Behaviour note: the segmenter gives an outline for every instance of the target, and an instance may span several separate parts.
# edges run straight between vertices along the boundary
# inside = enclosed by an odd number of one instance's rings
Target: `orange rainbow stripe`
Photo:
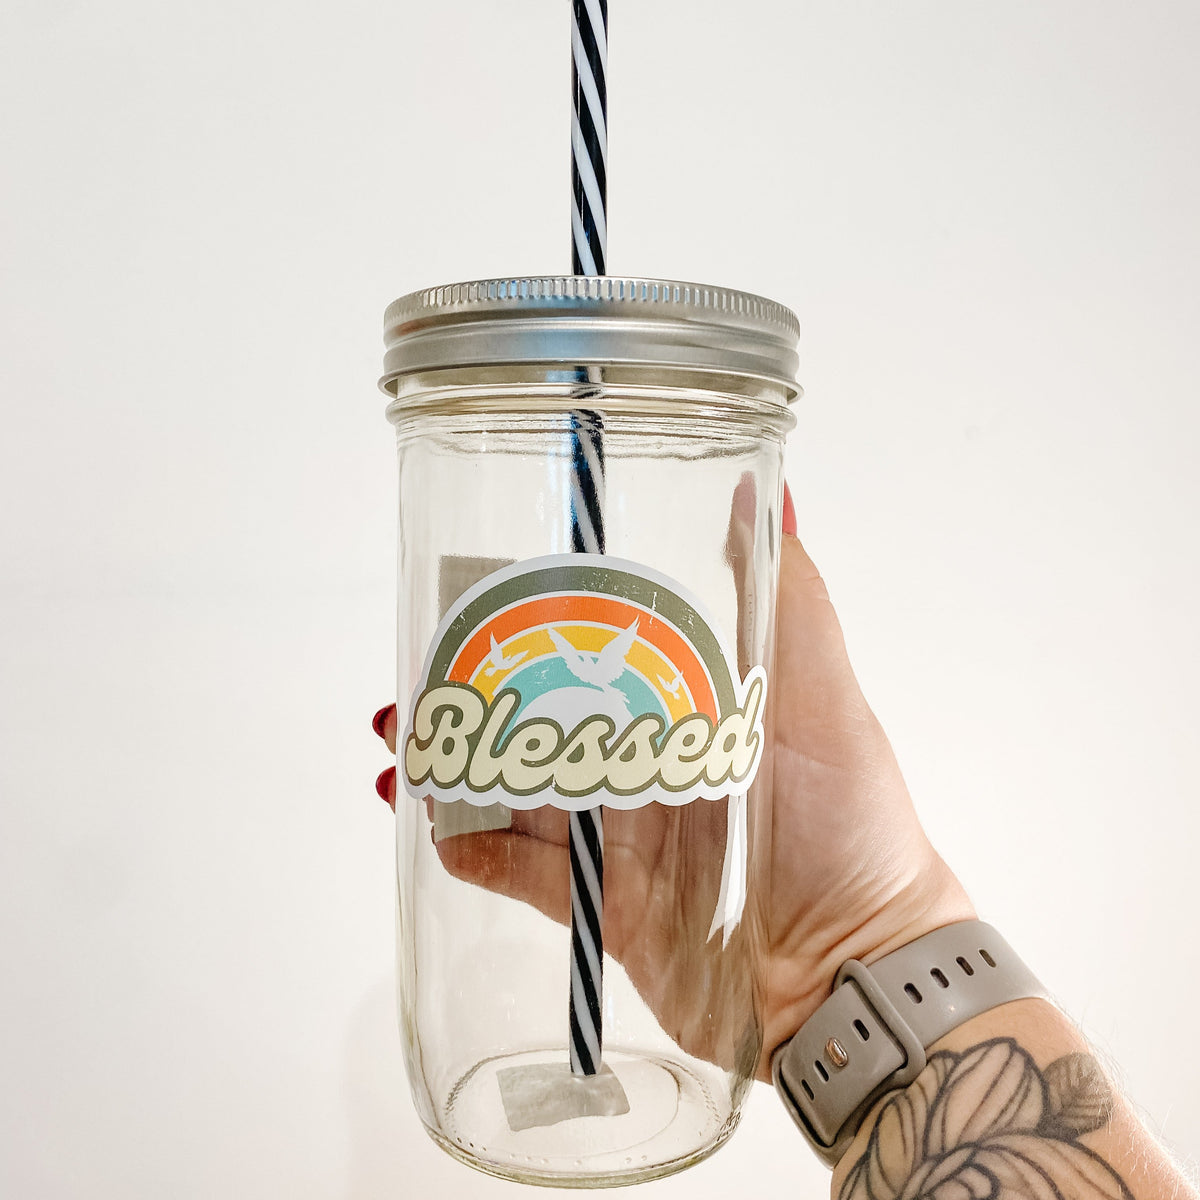
[[[718,703],[705,665],[689,641],[659,614],[627,601],[592,593],[538,596],[491,615],[464,641],[455,656],[446,675],[447,681],[471,684],[490,693],[498,684],[484,684],[482,674],[491,653],[491,636],[502,646],[519,637],[521,646],[506,646],[506,652],[527,648],[531,660],[553,650],[545,626],[562,627],[570,642],[585,652],[598,652],[611,638],[637,620],[640,626],[630,662],[662,698],[673,720],[690,712],[704,713],[715,723],[719,721]],[[656,673],[671,681],[678,675],[687,698],[678,700],[655,681]]]

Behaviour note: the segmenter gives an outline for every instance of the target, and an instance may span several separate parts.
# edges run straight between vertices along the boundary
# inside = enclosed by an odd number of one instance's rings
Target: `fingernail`
[[[797,524],[795,510],[790,488],[785,482],[783,501],[782,520],[782,533],[790,536],[797,536]]]
[[[380,773],[375,782],[375,788],[380,797],[390,804],[394,804],[393,797],[395,781],[395,767],[389,767]]]
[[[372,727],[377,736],[384,737],[384,731],[386,722],[389,715],[395,708],[395,704],[389,704],[379,710],[372,719]]]

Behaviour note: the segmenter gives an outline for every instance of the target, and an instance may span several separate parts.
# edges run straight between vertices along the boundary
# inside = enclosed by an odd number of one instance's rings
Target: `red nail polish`
[[[377,736],[384,737],[385,724],[389,715],[395,708],[395,704],[389,704],[379,710],[372,719],[372,727]]]
[[[380,773],[375,782],[375,788],[380,797],[389,803],[393,803],[391,796],[394,789],[395,767],[389,767]]]
[[[797,536],[797,523],[793,500],[789,487],[785,482],[782,516],[782,533],[790,536]]]

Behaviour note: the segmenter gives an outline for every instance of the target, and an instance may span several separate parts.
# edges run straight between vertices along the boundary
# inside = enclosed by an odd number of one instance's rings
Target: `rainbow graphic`
[[[569,554],[525,561],[494,572],[464,593],[446,613],[431,644],[408,727],[412,734],[418,699],[434,692],[460,698],[469,688],[481,738],[487,714],[504,707],[506,737],[534,722],[551,722],[560,735],[559,750],[567,745],[571,732],[600,717],[612,722],[605,753],[619,745],[624,732],[655,717],[656,741],[647,754],[654,754],[666,743],[667,733],[685,723],[708,739],[724,718],[737,712],[746,695],[736,664],[701,605],[676,582],[642,565],[603,555]],[[627,807],[657,799],[678,804],[702,794],[726,794],[728,789],[700,787],[684,797],[650,784],[640,798],[602,796],[603,801]],[[413,778],[414,792],[460,797],[478,804],[506,798],[465,785],[438,790],[427,778]],[[538,798],[526,797],[521,804],[558,803],[549,785]],[[766,684],[760,667],[751,673]]]
[[[575,555],[565,563],[556,558],[540,568],[536,560],[521,564],[521,573],[505,580],[492,575],[459,602],[437,644],[426,680],[470,683],[490,702],[501,687],[517,688],[525,706],[543,693],[578,683],[550,637],[552,628],[580,653],[594,657],[636,621],[636,636],[625,659],[626,669],[613,686],[628,698],[633,716],[656,711],[669,725],[691,713],[703,713],[717,723],[720,708],[736,705],[731,667],[707,620],[672,587],[647,577],[647,568],[628,564],[634,570],[622,570],[608,557]],[[513,667],[497,666],[491,639],[500,647],[499,662],[513,662]]]

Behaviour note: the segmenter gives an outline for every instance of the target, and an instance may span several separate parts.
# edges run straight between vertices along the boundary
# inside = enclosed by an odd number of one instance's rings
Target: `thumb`
[[[778,698],[789,720],[826,728],[831,734],[841,730],[861,733],[864,724],[875,722],[851,667],[841,627],[822,576],[795,533],[794,513],[788,521],[791,504],[790,492],[785,492],[784,531],[781,548],[775,667],[778,690],[787,692]],[[786,734],[786,724],[779,731]]]

